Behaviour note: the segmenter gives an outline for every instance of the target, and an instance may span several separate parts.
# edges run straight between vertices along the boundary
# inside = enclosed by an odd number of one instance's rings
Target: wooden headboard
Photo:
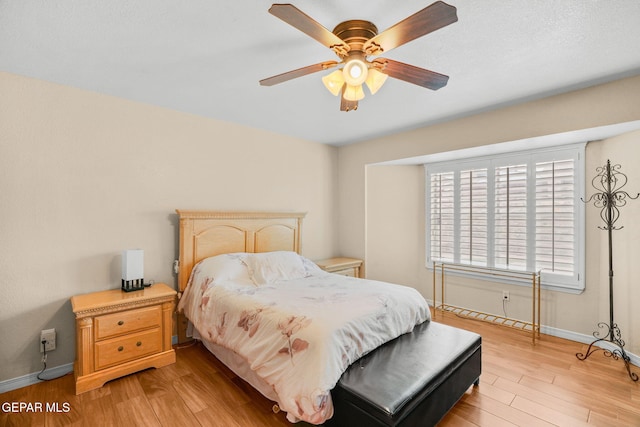
[[[244,252],[266,252],[284,250],[300,253],[300,241],[301,223],[306,213],[262,212],[232,212],[210,211],[176,210],[179,216],[180,229],[179,246],[179,266],[178,281],[180,293],[186,288],[192,268],[200,261],[205,258],[225,253]]]
[[[226,253],[243,252],[255,253],[285,250],[300,253],[300,243],[301,223],[306,213],[266,212],[238,212],[177,210],[180,225],[179,246],[179,265],[178,274],[179,296],[185,290],[193,267],[201,260],[213,256]],[[179,342],[184,342],[189,339],[186,335],[187,321],[182,314],[178,313],[177,325]]]

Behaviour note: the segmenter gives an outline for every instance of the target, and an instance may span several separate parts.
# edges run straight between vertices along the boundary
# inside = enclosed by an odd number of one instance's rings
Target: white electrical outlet
[[[41,330],[40,345],[40,351],[42,354],[45,350],[48,352],[56,349],[56,333],[54,329]],[[42,342],[45,341],[44,347]]]
[[[503,289],[503,295],[502,297],[503,301],[509,302],[510,300],[510,296],[509,291],[504,291]]]

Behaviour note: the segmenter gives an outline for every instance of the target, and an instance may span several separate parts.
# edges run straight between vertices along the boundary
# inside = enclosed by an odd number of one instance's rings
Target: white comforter
[[[180,301],[179,309],[183,310],[203,338],[234,351],[246,360],[254,372],[273,388],[279,398],[279,405],[290,421],[303,420],[318,425],[333,415],[330,392],[346,368],[358,358],[382,344],[410,330],[417,324],[429,319],[429,310],[426,301],[415,289],[376,281],[352,278],[326,273],[304,258],[292,253],[269,253],[274,256],[280,254],[291,260],[298,256],[300,261],[294,268],[288,268],[288,264],[269,263],[269,259],[261,259],[256,265],[250,258],[261,254],[228,254],[205,260],[194,268],[189,285]],[[221,258],[234,264],[230,272],[228,267],[219,268]]]

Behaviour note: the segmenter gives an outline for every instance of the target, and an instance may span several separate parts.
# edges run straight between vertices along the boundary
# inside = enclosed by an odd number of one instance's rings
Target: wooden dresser
[[[75,296],[71,298],[72,309],[76,318],[76,361],[74,366],[76,390],[78,394],[103,386],[107,381],[151,367],[162,367],[175,362],[175,352],[172,348],[172,319],[175,303],[176,291],[164,284],[156,284],[143,290],[128,293],[116,289]]]
[[[319,267],[328,272],[354,277],[361,278],[362,276],[362,267],[363,261],[359,259],[342,257],[336,257],[315,262]]]

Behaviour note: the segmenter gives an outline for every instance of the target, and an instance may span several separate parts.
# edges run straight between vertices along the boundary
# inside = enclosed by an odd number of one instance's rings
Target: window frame
[[[572,275],[564,275],[551,273],[541,270],[541,282],[543,288],[571,293],[582,293],[585,288],[585,245],[586,237],[584,196],[585,192],[585,160],[586,142],[535,149],[514,151],[502,154],[470,157],[424,164],[425,176],[425,240],[426,268],[433,269],[433,260],[431,256],[431,175],[437,173],[454,172],[454,221],[457,225],[454,230],[454,263],[460,263],[459,239],[460,231],[460,172],[481,168],[487,168],[488,194],[487,268],[495,268],[495,172],[498,167],[527,163],[527,244],[528,272],[536,268],[530,268],[535,261],[536,237],[536,195],[535,191],[536,179],[536,164],[546,162],[573,159],[574,171],[574,225],[574,266]],[[524,285],[530,285],[530,281],[516,281],[512,279],[507,282]],[[479,275],[471,273],[451,273],[480,278]]]

